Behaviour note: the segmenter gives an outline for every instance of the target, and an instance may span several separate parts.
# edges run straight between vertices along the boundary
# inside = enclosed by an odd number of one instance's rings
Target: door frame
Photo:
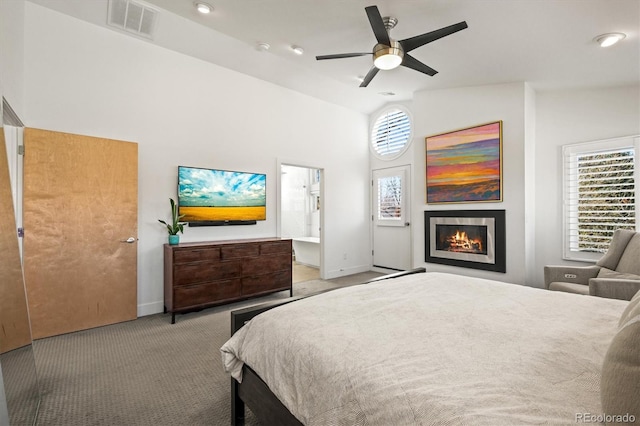
[[[21,150],[24,146],[23,138],[25,126],[6,99],[2,96],[2,116],[5,133],[5,141],[7,150],[9,169],[15,213],[16,225],[18,232],[18,243],[21,262],[23,254],[22,221],[23,191],[23,162],[24,156]]]
[[[324,211],[325,201],[325,168],[319,165],[300,160],[293,160],[277,158],[277,166],[276,181],[277,190],[276,203],[277,207],[276,214],[277,219],[276,232],[277,237],[282,237],[282,173],[281,175],[282,166],[288,166],[320,170],[320,176],[319,194],[320,198],[319,219],[320,228],[319,232],[320,238],[320,266],[319,264],[320,279],[325,279],[327,273],[324,259],[325,259],[324,249],[325,245],[325,231],[324,220],[325,216]]]
[[[374,174],[379,171],[404,168],[406,171],[405,177],[408,182],[408,188],[403,186],[405,196],[404,200],[405,204],[406,214],[405,218],[409,225],[408,247],[409,263],[409,268],[413,267],[414,262],[413,255],[413,234],[414,224],[412,220],[412,209],[411,205],[412,193],[412,179],[413,181],[412,167],[410,163],[405,164],[391,165],[386,167],[372,168],[370,171],[370,219],[371,217],[370,226],[371,256],[371,270],[376,272],[387,273],[397,271],[397,269],[374,266],[375,229],[376,225],[375,216],[377,209],[375,202],[377,198],[374,192],[376,187],[374,179]]]

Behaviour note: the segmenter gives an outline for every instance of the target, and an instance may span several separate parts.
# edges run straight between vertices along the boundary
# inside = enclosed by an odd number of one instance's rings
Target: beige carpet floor
[[[287,292],[280,292],[267,297],[176,316],[176,324],[170,325],[170,314],[157,314],[122,323],[39,340],[34,345],[41,395],[41,404],[37,425],[42,426],[88,426],[92,425],[155,426],[171,426],[228,425],[230,421],[230,379],[223,370],[219,349],[230,336],[230,310],[289,296]],[[303,295],[363,282],[381,275],[373,271],[333,280],[313,280],[294,284],[294,295]],[[247,424],[257,424],[249,413]]]

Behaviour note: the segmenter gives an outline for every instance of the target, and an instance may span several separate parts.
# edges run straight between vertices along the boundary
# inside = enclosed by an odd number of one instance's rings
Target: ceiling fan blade
[[[370,24],[378,43],[388,46],[390,46],[391,42],[386,28],[377,6],[370,6],[365,8]]]
[[[410,55],[405,53],[401,65],[415,70],[428,75],[433,76],[439,72],[421,62],[416,59]]]
[[[358,53],[352,53],[336,54],[324,55],[316,56],[316,60],[337,59],[355,57],[361,56],[372,55],[372,52],[360,52]]]
[[[374,66],[369,71],[362,82],[359,87],[366,87],[375,76],[378,72],[379,70],[378,68]]]
[[[402,40],[399,42],[405,52],[408,52],[419,47],[436,40],[462,30],[468,28],[467,22],[463,21],[462,22],[438,29],[427,33]]]

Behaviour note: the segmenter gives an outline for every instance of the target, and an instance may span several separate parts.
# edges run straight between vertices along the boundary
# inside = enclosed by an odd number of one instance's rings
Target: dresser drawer
[[[174,257],[174,263],[182,263],[198,261],[209,260],[220,260],[220,250],[219,246],[214,248],[188,249],[183,249],[175,250],[173,255]]]
[[[225,260],[229,259],[259,256],[259,246],[256,244],[235,244],[231,245],[221,246],[221,259]]]
[[[291,253],[291,240],[282,240],[284,241],[279,241],[263,243],[260,246],[260,255],[266,254],[283,253]]]
[[[264,274],[265,272],[286,270],[290,272],[292,267],[292,258],[290,253],[267,255],[254,258],[243,259],[242,266],[242,276],[244,277],[254,275]]]
[[[271,273],[258,276],[246,277],[242,279],[242,295],[260,294],[259,293],[272,291],[276,289],[290,289],[292,281],[291,271],[281,271],[279,272]]]
[[[292,254],[291,239],[268,238],[186,243],[179,245],[164,244],[164,302],[165,310],[171,313],[171,322],[175,323],[175,314],[205,308],[223,303],[228,303],[254,296],[261,296],[286,289],[292,292]]]
[[[239,278],[241,277],[241,261],[215,262],[217,263],[200,262],[174,265],[174,285],[179,286],[211,281]]]
[[[199,305],[209,304],[215,301],[229,299],[241,296],[241,286],[239,278],[234,280],[225,280],[193,286],[178,287],[174,289],[174,309],[181,309]]]

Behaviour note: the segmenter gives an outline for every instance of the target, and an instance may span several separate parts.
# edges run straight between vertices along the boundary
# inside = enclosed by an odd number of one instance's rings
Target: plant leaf
[[[184,224],[180,223],[180,219],[186,215],[179,215],[178,207],[173,198],[169,198],[170,202],[171,210],[171,216],[172,222],[169,224],[163,220],[158,219],[159,222],[166,226],[170,235],[176,235],[184,230]]]

